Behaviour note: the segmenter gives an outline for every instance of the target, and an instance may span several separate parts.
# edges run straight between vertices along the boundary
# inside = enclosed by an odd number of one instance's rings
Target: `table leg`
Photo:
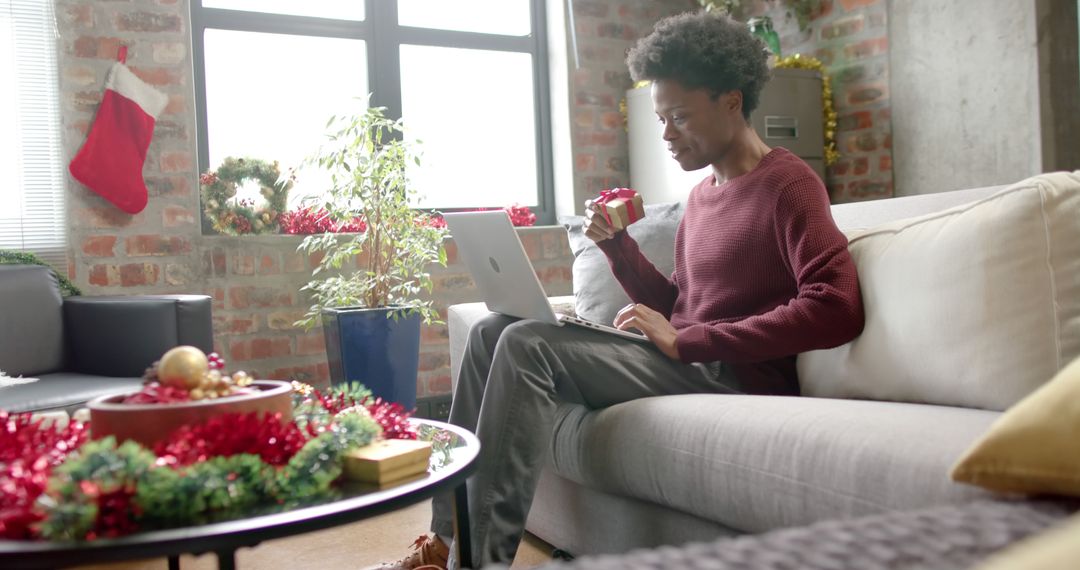
[[[179,555],[169,555],[168,558],[168,570],[180,570],[180,560]]]
[[[235,550],[227,550],[225,551],[219,551],[216,553],[218,560],[218,570],[235,570],[236,566],[235,561]]]
[[[471,531],[468,507],[467,484],[464,482],[454,490],[455,506],[455,519],[454,523],[455,531],[455,543],[457,547],[458,561],[461,568],[473,568],[472,558]]]

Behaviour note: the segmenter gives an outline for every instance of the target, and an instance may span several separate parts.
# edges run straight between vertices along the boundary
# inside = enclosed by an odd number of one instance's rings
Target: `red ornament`
[[[282,424],[280,414],[263,414],[254,412],[246,414],[231,413],[219,415],[200,425],[181,427],[153,447],[159,464],[184,466],[203,461],[215,456],[229,456],[244,453],[259,455],[266,463],[276,466],[285,465],[307,441],[307,436],[292,422]]]
[[[215,352],[211,352],[207,357],[210,369],[213,370],[222,370],[225,368],[226,362],[219,354]]]

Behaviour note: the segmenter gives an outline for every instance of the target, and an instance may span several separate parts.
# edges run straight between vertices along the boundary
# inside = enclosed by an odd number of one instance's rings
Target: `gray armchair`
[[[212,350],[211,299],[205,295],[89,296],[61,297],[56,277],[49,268],[32,265],[0,265],[0,369],[8,375],[40,378],[37,382],[0,387],[0,409],[16,412],[31,411],[75,410],[97,396],[132,390],[139,386],[144,370],[167,350],[178,345],[192,345],[208,352]]]

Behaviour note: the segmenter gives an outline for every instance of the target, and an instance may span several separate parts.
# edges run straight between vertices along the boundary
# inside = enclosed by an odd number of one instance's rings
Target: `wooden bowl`
[[[167,404],[124,404],[120,402],[131,393],[100,397],[89,402],[91,437],[98,439],[112,435],[120,442],[130,439],[150,448],[182,426],[201,424],[220,414],[261,412],[270,414],[281,413],[282,423],[292,421],[292,386],[288,382],[269,380],[257,380],[250,386],[255,392],[216,399],[209,399]]]

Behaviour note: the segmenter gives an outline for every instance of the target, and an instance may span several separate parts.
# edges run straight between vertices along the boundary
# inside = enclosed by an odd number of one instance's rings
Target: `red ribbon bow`
[[[599,198],[593,203],[603,206],[610,202],[618,199],[625,200],[630,218],[631,222],[635,221],[640,218],[635,210],[632,200],[633,197],[637,196],[637,192],[629,188],[615,188],[608,190],[601,190]],[[600,212],[608,223],[612,223],[611,217],[606,208],[601,208]]]

